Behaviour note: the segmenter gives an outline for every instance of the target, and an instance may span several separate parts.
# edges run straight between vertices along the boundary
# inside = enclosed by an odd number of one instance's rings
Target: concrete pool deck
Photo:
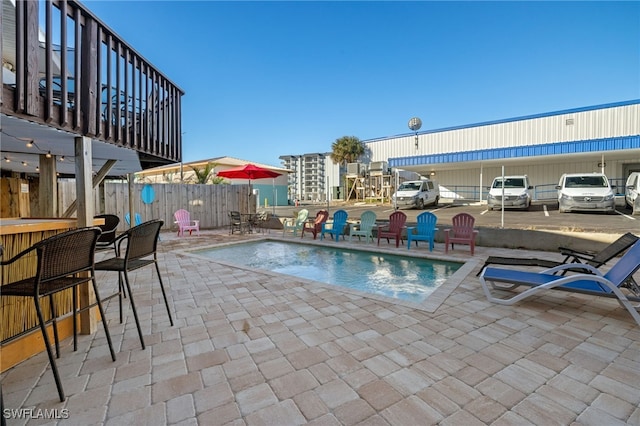
[[[46,354],[42,353],[1,374],[5,409],[28,410],[24,415],[46,409],[68,414],[68,419],[8,419],[8,425],[34,424],[273,425],[383,425],[640,424],[640,330],[629,314],[614,301],[555,291],[510,307],[488,303],[475,274],[487,255],[534,256],[561,260],[557,254],[478,247],[472,258],[466,246],[449,253],[452,260],[474,260],[469,272],[431,312],[328,286],[312,285],[293,277],[229,266],[187,255],[184,250],[265,236],[280,238],[280,233],[229,236],[226,229],[202,231],[200,236],[179,238],[173,233],[163,232],[159,247],[160,266],[176,324],[170,327],[153,267],[132,273],[132,284],[147,347],[142,351],[130,310],[125,299],[125,323],[119,324],[117,300],[113,299],[105,306],[118,361],[112,363],[103,331],[79,338],[78,352],[72,350],[71,338],[62,342],[58,365],[68,399],[60,404]],[[107,289],[118,282],[115,274],[99,273],[99,285]],[[406,255],[406,247],[383,247],[386,251]],[[444,256],[444,245],[436,243],[435,255]],[[424,243],[414,253],[429,253]],[[340,243],[361,248],[366,243]]]

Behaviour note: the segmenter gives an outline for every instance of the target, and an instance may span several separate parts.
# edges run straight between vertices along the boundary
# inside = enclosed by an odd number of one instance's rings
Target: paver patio
[[[315,285],[295,277],[228,266],[182,254],[182,250],[224,242],[261,238],[265,235],[228,235],[226,230],[214,230],[181,239],[166,231],[160,243],[160,264],[177,324],[171,328],[152,267],[130,275],[148,349],[142,351],[129,306],[125,300],[125,323],[119,324],[117,300],[113,299],[105,306],[118,361],[111,361],[103,331],[80,337],[78,352],[73,352],[70,338],[64,341],[58,365],[68,399],[59,402],[46,354],[42,353],[1,374],[5,409],[35,409],[22,415],[33,416],[47,409],[69,418],[57,419],[8,419],[8,424],[111,425],[296,425],[479,425],[576,424],[593,425],[640,424],[640,330],[628,313],[612,300],[554,291],[511,307],[487,303],[476,274],[478,263],[433,313],[325,285]],[[477,247],[474,259],[483,260],[489,255],[532,255],[555,258],[553,253],[537,253]],[[116,274],[99,273],[100,286],[116,285]],[[470,259],[468,247],[450,252],[452,259]],[[427,254],[429,249],[422,244],[414,252]],[[436,243],[435,253],[444,254],[444,245]],[[394,252],[405,254],[402,246]]]

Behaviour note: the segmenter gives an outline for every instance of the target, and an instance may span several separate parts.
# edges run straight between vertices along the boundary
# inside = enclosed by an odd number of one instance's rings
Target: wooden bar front
[[[8,297],[0,297],[0,340],[3,344],[0,348],[0,372],[1,372],[45,349],[41,333],[38,327],[38,321],[32,298]],[[4,249],[3,260],[7,260],[38,242],[44,239],[77,227],[77,222],[76,218],[68,219],[48,218],[28,219],[15,218],[11,219],[0,219],[0,242]],[[36,275],[37,256],[34,250],[30,255],[9,265],[2,267],[2,284]],[[54,301],[58,316],[64,315],[72,311],[72,289],[54,294]],[[59,334],[61,340],[73,334],[72,319],[69,317],[57,322]],[[50,318],[49,298],[42,298],[43,313],[46,319]],[[101,219],[94,222],[95,226],[105,222]],[[2,291],[0,286],[0,296]]]

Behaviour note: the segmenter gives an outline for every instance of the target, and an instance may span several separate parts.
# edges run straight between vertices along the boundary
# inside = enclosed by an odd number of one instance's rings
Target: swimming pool
[[[462,263],[373,252],[287,242],[264,240],[253,242],[241,243],[194,251],[192,253],[219,261],[232,264],[276,272],[379,295],[416,303],[421,303],[434,291],[461,267]]]

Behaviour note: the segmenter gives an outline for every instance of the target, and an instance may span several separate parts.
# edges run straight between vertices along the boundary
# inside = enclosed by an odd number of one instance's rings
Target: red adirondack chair
[[[390,215],[389,226],[382,226],[378,227],[378,246],[381,238],[386,238],[388,243],[390,238],[395,238],[396,242],[396,247],[399,247],[399,244],[402,239],[402,234],[405,223],[407,217],[405,213],[401,211],[396,211]]]
[[[301,232],[301,238],[305,237],[304,236],[305,230],[312,233],[315,240],[317,235],[322,229],[322,224],[325,223],[328,218],[329,214],[327,210],[318,211],[314,220],[305,222]]]
[[[479,232],[480,231],[474,229],[475,218],[467,213],[459,213],[452,218],[452,223],[453,227],[444,230],[445,236],[445,252],[446,254],[450,243],[453,251],[455,243],[459,244],[470,245],[471,255],[474,255],[475,243],[475,239]]]

